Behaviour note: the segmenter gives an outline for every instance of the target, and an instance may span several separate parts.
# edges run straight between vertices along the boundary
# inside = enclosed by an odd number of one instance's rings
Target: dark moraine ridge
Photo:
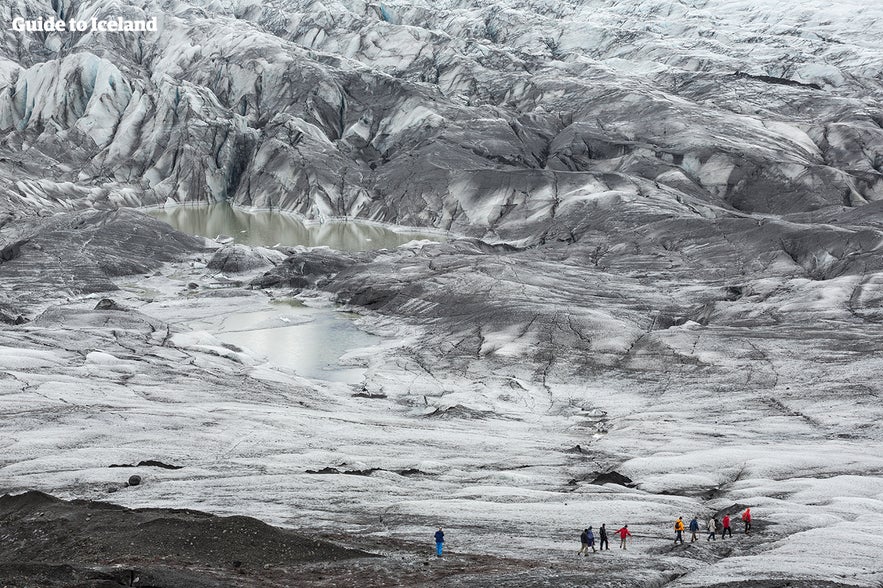
[[[106,503],[83,500],[67,501],[37,491],[0,496],[0,586],[192,586],[274,586],[280,579],[282,585],[290,584],[299,567],[307,564],[377,557],[364,551],[350,549],[266,524],[254,518],[242,516],[223,517],[192,510],[153,509],[130,509]]]

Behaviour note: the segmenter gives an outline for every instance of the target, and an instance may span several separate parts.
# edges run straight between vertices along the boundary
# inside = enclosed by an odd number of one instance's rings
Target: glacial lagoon
[[[158,209],[145,209],[147,214],[170,225],[179,231],[209,238],[224,236],[232,237],[234,242],[246,245],[270,247],[279,245],[290,246],[300,245],[310,247],[324,246],[343,251],[358,251],[394,248],[411,241],[426,239],[434,241],[444,240],[440,234],[395,231],[383,226],[353,221],[334,221],[317,224],[304,224],[293,215],[270,211],[248,211],[232,207],[227,202],[201,206],[182,206]]]
[[[225,343],[246,349],[275,365],[293,370],[304,377],[357,384],[364,378],[364,370],[356,366],[342,364],[341,359],[353,350],[373,346],[381,339],[358,328],[354,323],[355,315],[326,307],[311,307],[289,298],[255,308],[253,304],[229,314],[191,322],[188,326],[196,330],[206,330]],[[211,238],[221,235],[232,237],[235,242],[246,245],[271,247],[277,245],[325,246],[339,250],[370,250],[395,247],[414,240],[442,240],[441,236],[409,232],[397,232],[381,226],[354,222],[333,222],[307,226],[293,216],[269,211],[249,212],[220,203],[206,206],[146,210],[149,215],[165,222],[185,233]]]

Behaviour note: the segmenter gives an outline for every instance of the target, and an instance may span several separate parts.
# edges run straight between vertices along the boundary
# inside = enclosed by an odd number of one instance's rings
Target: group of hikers
[[[721,521],[714,517],[709,518],[705,527],[708,533],[706,537],[707,541],[716,540],[717,531],[720,530],[722,539],[728,535],[732,537],[731,519],[728,513],[725,513]],[[682,517],[679,517],[674,526],[675,534],[674,544],[684,543],[683,534],[685,527]],[[698,540],[698,534],[700,530],[700,525],[695,515],[689,524],[688,529],[691,533],[691,543]],[[750,534],[751,524],[751,513],[749,507],[740,515],[744,525],[744,534]]]
[[[588,556],[589,551],[609,550],[608,534],[606,524],[602,524],[598,532],[598,550],[595,546],[595,534],[591,525],[580,534],[581,547],[577,554]],[[721,539],[728,535],[732,538],[731,518],[726,512],[720,522],[714,515],[706,521],[707,541],[716,540],[717,531],[721,530]],[[633,536],[628,529],[628,524],[612,533],[620,538],[620,548],[627,551],[627,538]],[[684,543],[683,534],[685,530],[684,520],[679,516],[674,525],[675,535],[675,544]],[[691,543],[699,540],[700,523],[695,515],[686,528],[691,532]],[[437,557],[441,558],[443,554],[444,538],[444,531],[440,527],[435,533],[436,551]],[[750,508],[746,508],[741,517],[746,535],[750,534],[751,524],[751,515]]]
[[[605,523],[599,530],[599,545],[597,550],[595,546],[595,535],[591,526],[584,530],[580,535],[581,547],[577,555],[588,555],[590,548],[593,553],[599,550],[609,550],[608,535]],[[719,529],[723,539],[728,535],[732,538],[731,518],[727,512],[721,521],[714,517],[709,518],[705,526],[708,533],[706,539],[707,541],[716,540],[716,535]],[[632,536],[627,524],[622,527],[613,533],[620,538],[620,549],[627,549],[627,538]],[[675,535],[675,544],[684,543],[683,535],[685,528],[683,518],[679,517],[674,525]],[[687,528],[691,533],[691,543],[699,540],[700,525],[697,517],[693,517]],[[741,516],[744,526],[744,534],[750,534],[751,524],[751,515],[750,508],[746,508]]]
[[[590,526],[582,532],[580,537],[581,543],[581,548],[577,554],[583,554],[587,556],[590,548],[593,552],[597,551],[595,548],[595,539],[592,527]],[[609,550],[609,545],[606,524],[602,524],[599,530],[599,550]],[[627,537],[632,536],[628,529],[628,524],[613,533],[620,537],[620,548],[627,549],[626,544]]]

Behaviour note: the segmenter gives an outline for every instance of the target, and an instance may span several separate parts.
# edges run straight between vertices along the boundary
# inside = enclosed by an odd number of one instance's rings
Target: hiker
[[[602,525],[599,531],[599,550],[605,550],[603,549],[609,550],[609,545],[607,533],[606,528],[606,524],[602,524]]]
[[[625,525],[620,529],[615,532],[621,537],[620,548],[623,549],[627,549],[626,545],[626,541],[627,537],[632,536],[628,529],[628,525]]]
[[[700,527],[697,519],[694,515],[694,517],[689,524],[689,529],[691,533],[691,543],[698,540],[698,534]]]
[[[712,516],[707,522],[707,528],[708,532],[707,541],[716,540],[717,521]]]
[[[589,529],[585,529],[580,535],[581,548],[578,552],[578,555],[583,555],[587,556],[588,554],[589,541],[588,537]]]
[[[678,517],[677,521],[675,522],[674,529],[676,534],[674,542],[676,545],[679,541],[682,545],[684,543],[682,535],[684,530],[684,525],[682,517]]]
[[[751,522],[751,517],[750,508],[746,506],[745,512],[743,513],[741,518],[744,523],[744,531],[745,535],[750,534]]]
[[[588,546],[591,547],[592,551],[595,552],[597,551],[595,547],[595,540],[593,531],[591,525],[587,530],[587,532]]]
[[[731,520],[729,514],[725,514],[722,520],[722,539],[726,537],[728,533],[730,537],[732,537]]]
[[[444,533],[441,527],[435,533],[436,549],[438,558],[441,558],[443,553],[444,537]]]

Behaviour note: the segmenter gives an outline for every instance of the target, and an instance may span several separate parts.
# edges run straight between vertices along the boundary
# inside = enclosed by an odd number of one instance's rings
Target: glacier
[[[309,579],[315,585],[347,584],[359,572],[362,585],[563,586],[807,586],[878,588],[883,580],[883,435],[880,403],[883,339],[883,6],[858,1],[782,0],[574,0],[312,1],[292,0],[9,0],[0,7],[0,427],[0,493],[32,490],[138,508],[180,508],[251,517],[387,556]],[[218,203],[318,222],[355,219],[446,234],[446,242],[417,241],[373,251],[339,251],[323,247],[228,245],[182,234],[130,207]],[[340,370],[361,369],[359,384],[310,377],[255,350],[224,340],[211,324],[292,300],[320,312],[348,311],[376,343],[347,351]],[[156,34],[18,33],[5,26],[14,18],[157,19]],[[740,512],[749,505],[756,518],[753,535],[673,547],[673,520]],[[605,523],[611,530],[627,523],[635,535],[629,550],[576,559],[578,531]],[[121,474],[107,466],[148,460],[177,464],[181,469],[139,469],[143,484],[117,490]],[[432,531],[442,526],[450,543],[445,560],[429,559]],[[258,569],[242,585],[286,584]]]

